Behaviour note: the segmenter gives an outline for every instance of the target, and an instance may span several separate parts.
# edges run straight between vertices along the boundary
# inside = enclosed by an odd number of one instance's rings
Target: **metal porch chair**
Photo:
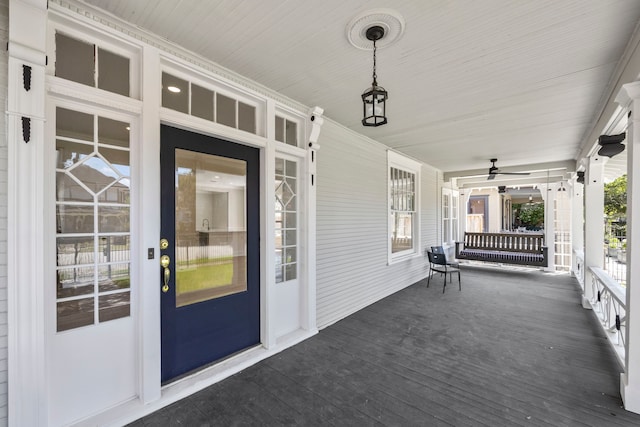
[[[452,274],[457,273],[458,277],[459,285],[459,290],[461,291],[460,269],[451,265],[448,265],[444,254],[438,254],[428,251],[429,265],[429,273],[427,287],[429,287],[432,272],[436,272],[444,274],[444,278],[443,293],[445,292],[447,281],[447,273],[450,277],[450,281],[452,281]]]

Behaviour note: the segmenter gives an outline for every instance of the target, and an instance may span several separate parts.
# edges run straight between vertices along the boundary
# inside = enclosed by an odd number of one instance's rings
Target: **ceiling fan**
[[[493,158],[495,159],[489,159],[492,164],[492,165],[489,169],[488,175],[487,179],[490,180],[495,179],[495,176],[499,174],[506,175],[528,175],[531,173],[525,172],[500,172],[499,168],[494,164],[497,162],[497,159]]]

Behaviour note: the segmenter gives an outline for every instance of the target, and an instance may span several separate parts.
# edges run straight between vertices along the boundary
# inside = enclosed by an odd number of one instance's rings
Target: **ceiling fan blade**
[[[530,175],[530,173],[528,172],[496,172],[497,174],[508,175]]]

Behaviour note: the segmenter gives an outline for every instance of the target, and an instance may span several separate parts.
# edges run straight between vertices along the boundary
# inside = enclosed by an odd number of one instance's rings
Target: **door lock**
[[[162,255],[160,259],[160,264],[164,271],[163,272],[163,281],[164,283],[162,287],[162,290],[165,294],[169,289],[169,285],[168,285],[170,277],[170,271],[169,267],[170,263],[170,257],[167,255]]]

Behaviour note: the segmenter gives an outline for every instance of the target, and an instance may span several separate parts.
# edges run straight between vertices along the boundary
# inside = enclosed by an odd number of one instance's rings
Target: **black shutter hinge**
[[[22,117],[22,127],[23,139],[27,144],[30,140],[30,127],[31,119],[27,117]]]
[[[26,91],[29,91],[31,88],[31,83],[32,67],[25,65],[23,65],[23,86]]]

